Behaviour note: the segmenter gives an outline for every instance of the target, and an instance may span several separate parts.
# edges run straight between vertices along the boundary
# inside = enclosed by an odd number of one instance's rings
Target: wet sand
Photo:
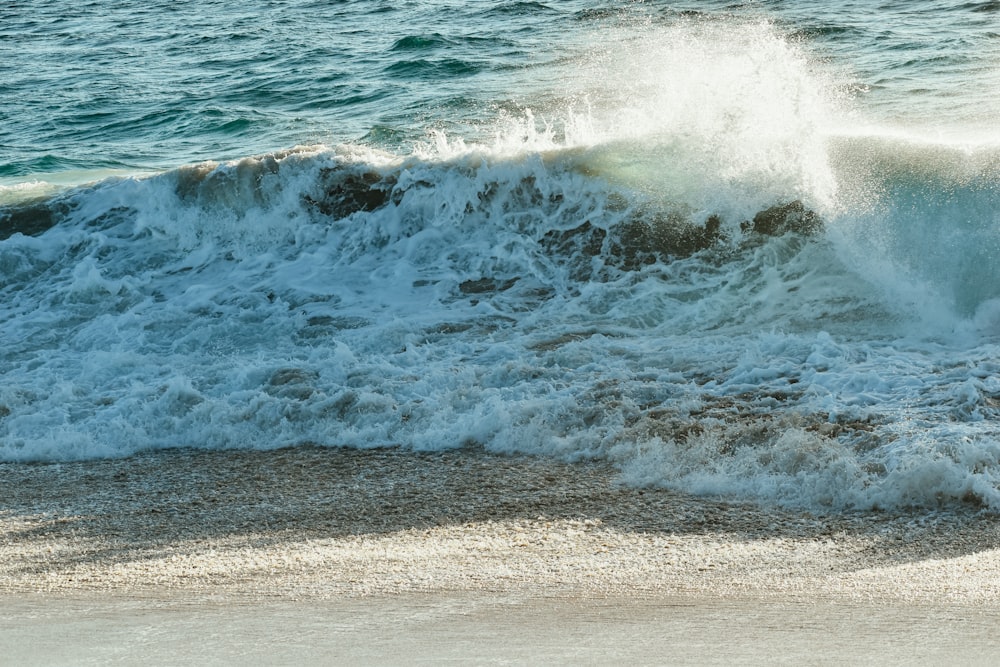
[[[616,662],[618,656],[655,664],[666,650],[677,664],[787,661],[933,663],[945,656],[970,664],[991,662],[1000,652],[993,629],[1000,626],[1000,520],[973,507],[824,516],[686,496],[672,491],[624,487],[607,464],[493,456],[477,448],[430,454],[303,447],[269,452],[199,452],[180,450],[84,464],[0,464],[0,599],[0,650],[22,664],[134,662],[143,657],[184,665],[205,659],[236,663],[251,655],[269,663],[339,658],[368,664],[397,663],[400,650],[413,662]]]
[[[996,634],[1000,613],[971,606],[817,601],[810,603],[692,598],[623,599],[619,598],[524,598],[502,594],[425,593],[332,600],[271,601],[193,600],[168,596],[154,599],[76,598],[6,601],[0,614],[0,663],[14,665],[162,664],[181,665],[228,664],[300,665],[305,664],[585,664],[704,665],[763,664],[994,665],[1000,649]]]

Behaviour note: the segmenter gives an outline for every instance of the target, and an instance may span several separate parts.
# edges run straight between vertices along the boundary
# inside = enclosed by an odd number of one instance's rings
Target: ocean
[[[0,462],[92,460],[167,448],[268,449],[305,445],[426,450],[465,448],[614,463],[625,483],[828,512],[970,504],[1000,511],[1000,2],[759,0],[755,2],[343,0],[77,2],[0,2]]]

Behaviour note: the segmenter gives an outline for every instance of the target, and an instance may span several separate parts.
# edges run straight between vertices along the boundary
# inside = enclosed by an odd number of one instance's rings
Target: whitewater
[[[65,461],[127,456],[159,448],[266,449],[303,445],[430,450],[480,446],[495,452],[612,461],[626,483],[825,511],[971,503],[1000,510],[1000,4],[908,1],[859,12],[860,3],[618,3],[275,3],[254,11],[220,0],[181,20],[168,2],[63,12],[32,3],[0,9],[0,57],[14,74],[0,88],[10,101],[0,117],[0,461]],[[66,74],[59,64],[76,51],[105,63],[104,70]]]

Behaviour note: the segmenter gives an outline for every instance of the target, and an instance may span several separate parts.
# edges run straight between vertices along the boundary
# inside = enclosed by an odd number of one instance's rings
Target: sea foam
[[[493,451],[612,460],[627,481],[813,508],[863,508],[969,500],[1000,507],[996,293],[987,260],[997,241],[996,152],[989,144],[962,151],[849,131],[852,120],[832,74],[769,24],[727,22],[649,29],[604,58],[583,55],[582,73],[552,105],[499,118],[490,140],[464,140],[436,131],[412,152],[387,152],[358,144],[308,147],[231,161],[190,165],[149,176],[108,179],[55,192],[8,197],[0,210],[2,385],[0,392],[0,458],[6,461],[87,459],[167,447],[270,448],[303,444],[433,450],[477,443]]]

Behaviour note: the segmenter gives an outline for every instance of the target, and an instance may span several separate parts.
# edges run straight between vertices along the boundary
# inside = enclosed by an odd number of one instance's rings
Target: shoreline
[[[257,600],[113,597],[100,599],[95,595],[29,599],[0,596],[0,650],[11,665],[75,664],[272,665],[333,664],[372,665],[397,664],[518,664],[756,665],[765,664],[992,665],[1000,655],[1000,610],[972,605],[858,602],[789,602],[670,597],[656,599],[523,597],[509,594],[436,592],[322,600]]]
[[[657,598],[692,595],[714,599],[754,598],[791,602],[814,599],[1000,605],[1000,520],[971,508],[958,507],[932,511],[855,513],[826,516],[690,496],[668,490],[629,488],[619,483],[616,471],[604,462],[563,463],[552,459],[496,455],[470,448],[437,453],[297,447],[266,452],[171,450],[120,459],[76,463],[0,465],[0,486],[6,490],[0,517],[0,594],[116,592],[279,599],[327,599],[434,592],[530,593],[550,597],[600,597]]]
[[[671,491],[624,487],[612,467],[602,462],[567,463],[466,449],[437,453],[304,447],[265,452],[172,450],[117,460],[53,464],[0,464],[0,483],[6,494],[0,513],[0,650],[14,665],[153,663],[296,664],[323,662],[437,664],[580,664],[759,664],[780,659],[797,663],[992,664],[1000,653],[1000,520],[965,506],[938,511],[863,513],[826,516],[693,497]]]

